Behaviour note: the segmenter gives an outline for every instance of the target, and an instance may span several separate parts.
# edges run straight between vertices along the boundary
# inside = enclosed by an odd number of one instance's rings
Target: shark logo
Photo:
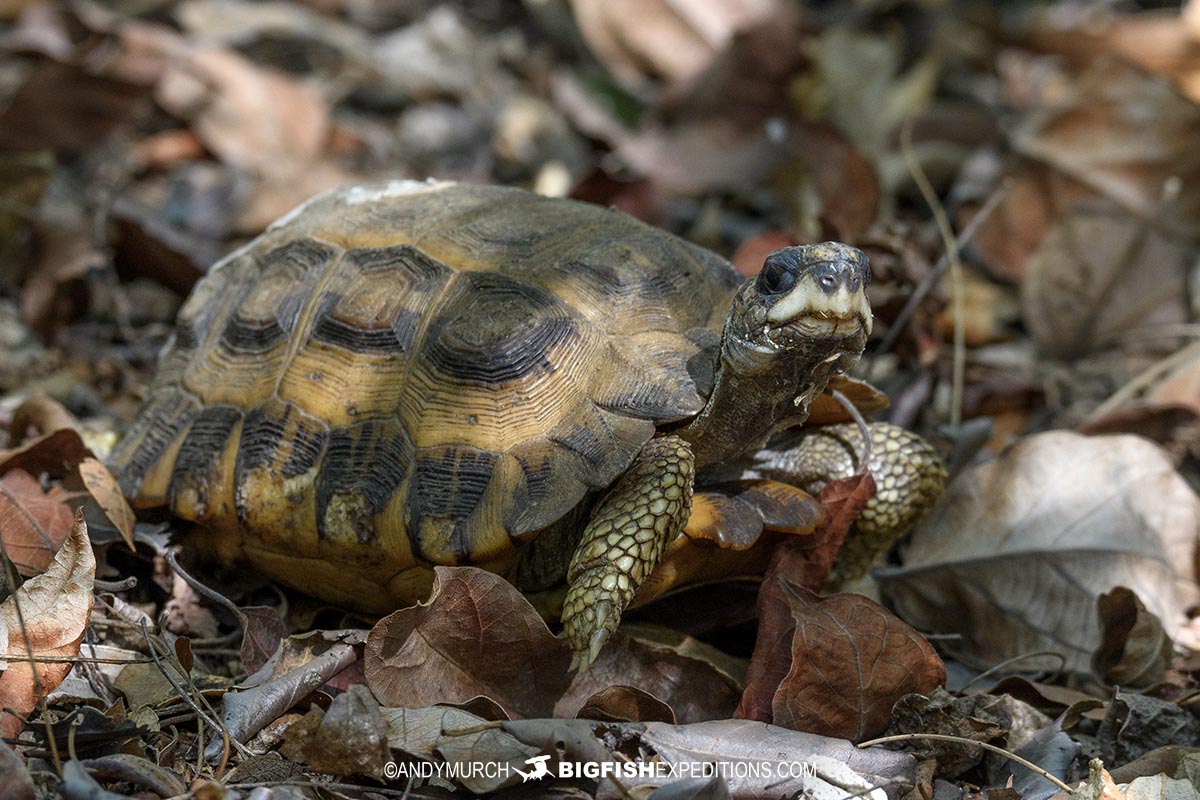
[[[552,775],[547,766],[547,762],[550,758],[550,755],[541,755],[527,759],[525,763],[533,768],[527,772],[514,767],[516,772],[522,776],[523,782],[540,779]]]

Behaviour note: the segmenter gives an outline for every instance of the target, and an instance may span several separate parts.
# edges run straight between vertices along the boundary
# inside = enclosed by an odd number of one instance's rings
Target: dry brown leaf
[[[875,575],[885,596],[903,619],[926,632],[962,635],[946,644],[968,663],[985,666],[1047,649],[1063,654],[1066,672],[1088,672],[1091,654],[1100,642],[1095,607],[1097,595],[1121,584],[1135,591],[1173,636],[1188,609],[1200,598],[1195,575],[1196,533],[1200,524],[1200,499],[1175,471],[1168,456],[1157,445],[1131,435],[1088,437],[1062,431],[1029,436],[994,461],[974,467],[950,484],[939,503],[914,532],[902,568],[881,570]],[[1057,658],[1040,661],[1047,669],[1064,667]],[[1020,669],[1034,669],[1040,662],[1024,659]]]
[[[24,726],[23,717],[32,711],[41,697],[55,689],[71,669],[71,661],[36,661],[45,657],[76,657],[91,614],[96,563],[81,513],[77,512],[70,534],[46,571],[30,579],[0,605],[0,625],[7,637],[6,668],[0,676],[0,707],[12,710],[0,719],[0,732],[5,737],[16,737]]]
[[[79,472],[82,480],[89,493],[120,533],[130,550],[134,550],[134,541],[133,537],[136,518],[132,509],[124,497],[116,479],[103,464],[93,458],[86,458],[79,465]]]
[[[662,79],[673,82],[688,82],[711,64],[717,53],[730,43],[735,34],[770,16],[780,3],[775,0],[572,0],[571,5],[581,32],[592,51],[617,79],[633,90],[641,89],[649,79]]]
[[[7,556],[22,575],[28,577],[42,573],[55,559],[55,555],[71,532],[74,514],[68,502],[76,497],[57,487],[45,493],[37,480],[20,469],[7,472],[0,480],[0,537]]]
[[[563,640],[551,634],[544,621],[515,587],[497,575],[473,567],[436,567],[434,587],[429,602],[397,611],[381,620],[370,632],[365,649],[365,673],[368,686],[383,705],[416,707],[446,702],[464,702],[480,694],[499,703],[510,716],[548,716],[569,682],[570,651]]]
[[[1104,194],[1139,216],[1189,237],[1200,235],[1200,149],[1194,146],[1200,134],[1200,108],[1183,98],[1170,83],[1113,58],[1097,61],[1080,79],[1072,94],[1060,104],[1042,109],[1027,120],[1013,137],[1013,145],[1018,151],[1050,164]]]
[[[1147,610],[1135,593],[1124,587],[1115,587],[1112,591],[1097,597],[1097,612],[1100,620],[1101,642],[1092,657],[1092,672],[1106,683],[1132,689],[1146,688],[1162,680],[1173,656],[1173,646],[1159,619]]]
[[[74,471],[79,462],[92,455],[77,431],[72,429],[62,428],[42,436],[20,447],[11,449],[0,449],[0,474],[19,469],[35,475],[45,473],[53,478],[62,478]]]
[[[1181,324],[1192,318],[1188,299],[1189,270],[1198,253],[1188,244],[1148,229],[1146,224],[1115,205],[1101,201],[1096,204],[1076,206],[1058,219],[1032,255],[1021,288],[1021,303],[1024,320],[1042,353],[1072,359],[1114,345],[1132,329]]]
[[[792,645],[792,666],[773,697],[772,706],[773,723],[794,729],[860,741],[878,734],[888,726],[893,705],[907,693],[927,694],[945,683],[945,667],[927,640],[878,604],[860,595],[840,594],[822,599],[800,589],[789,596],[796,627]]]

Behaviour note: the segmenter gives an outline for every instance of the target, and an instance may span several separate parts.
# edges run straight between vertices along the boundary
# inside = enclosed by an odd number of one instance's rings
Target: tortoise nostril
[[[837,284],[836,278],[830,274],[820,276],[819,280],[819,284],[823,290],[833,290]]]

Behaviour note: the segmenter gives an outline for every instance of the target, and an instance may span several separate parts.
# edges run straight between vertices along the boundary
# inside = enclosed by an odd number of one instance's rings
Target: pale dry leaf
[[[1145,223],[1114,204],[1099,201],[1094,204],[1077,206],[1058,218],[1030,258],[1021,287],[1022,316],[1042,353],[1071,359],[1118,344],[1131,330],[1188,323],[1192,315],[1188,300],[1189,273],[1198,256],[1195,247],[1149,228]]]
[[[318,92],[298,80],[278,71],[259,66],[230,50],[211,46],[184,49],[168,68],[155,88],[156,99],[168,112],[189,123],[202,142],[227,164],[258,173],[286,172],[290,166],[306,163],[319,155],[327,137],[330,123],[328,105]]]
[[[22,718],[32,711],[41,697],[55,689],[71,669],[71,661],[37,661],[45,657],[76,657],[91,614],[96,564],[82,514],[77,512],[71,532],[45,573],[30,579],[0,605],[0,626],[8,631],[7,667],[0,676],[0,707],[13,710],[0,718],[0,732],[5,737],[16,737],[24,725]]]
[[[858,749],[846,740],[795,731],[750,720],[723,720],[676,726],[659,723],[646,723],[641,742],[667,764],[680,765],[720,762],[729,764],[730,788],[735,797],[774,799],[797,792],[819,798],[841,798],[859,791],[872,800],[886,796],[882,787],[912,786],[916,761],[910,754],[880,749]],[[812,764],[815,777],[804,772],[804,763]]]
[[[134,550],[133,534],[136,518],[132,509],[123,495],[115,477],[102,463],[93,458],[85,458],[79,465],[79,472],[83,482],[89,493],[120,533],[130,550]]]
[[[1129,64],[1112,59],[1101,59],[1085,72],[1072,93],[1063,102],[1037,111],[1020,128],[1011,140],[1017,151],[1049,164],[1096,189],[1143,218],[1187,236],[1200,235],[1200,149],[1194,145],[1200,135],[1200,108],[1182,97],[1168,81],[1150,75]]]
[[[1185,610],[1198,601],[1195,560],[1200,514],[1200,499],[1176,472],[1168,456],[1152,442],[1130,435],[1088,437],[1058,430],[1026,438],[996,460],[970,469],[953,482],[934,509],[915,531],[901,568],[880,570],[876,576],[890,605],[909,623],[926,632],[961,636],[946,643],[960,659],[982,667],[1047,649],[1062,654],[1068,672],[1088,672],[1091,654],[1099,644],[1099,627],[1094,610],[1097,596],[1119,584],[1133,589],[1173,636],[1183,621]],[[1021,661],[1021,669],[1061,667],[1058,658]]]
[[[606,66],[615,78],[633,90],[641,89],[651,79],[684,84],[699,75],[730,42],[735,35],[771,15],[780,4],[777,0],[570,0],[582,35],[595,56]]]

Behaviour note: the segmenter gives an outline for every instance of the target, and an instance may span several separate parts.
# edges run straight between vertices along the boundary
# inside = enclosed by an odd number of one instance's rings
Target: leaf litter
[[[558,779],[538,786],[571,796],[1051,797],[1056,786],[1043,775],[978,745],[1005,748],[1095,797],[1197,796],[1197,572],[1200,399],[1196,314],[1200,4],[1143,11],[1103,4],[1013,3],[1002,19],[951,5],[863,4],[850,15],[833,5],[756,0],[477,4],[458,2],[35,2],[0,4],[0,424],[0,539],[3,544],[0,796],[27,797],[57,783],[63,796],[246,796],[257,790],[317,797],[312,781],[336,779],[340,793],[429,796],[448,791],[518,793],[529,759],[600,764],[740,764],[724,774]],[[775,246],[837,237],[866,248],[876,270],[870,290],[878,330],[860,369],[893,399],[872,412],[917,430],[954,452],[959,474],[937,507],[856,592],[820,596],[840,541],[869,491],[864,482],[793,508],[807,521],[781,537],[767,524],[749,547],[778,543],[744,565],[764,586],[756,599],[737,584],[706,583],[636,609],[589,673],[569,678],[564,643],[540,616],[552,598],[525,598],[496,576],[468,567],[441,567],[429,600],[380,620],[359,618],[242,575],[171,567],[162,520],[135,519],[102,461],[135,412],[181,296],[211,263],[315,191],[368,178],[427,177],[506,183],[618,206],[733,258],[749,274]],[[900,150],[908,124],[916,157],[964,237],[964,303],[938,278],[944,247]],[[721,514],[747,516],[740,490],[705,492],[695,541],[673,568],[708,581],[701,559],[731,546]],[[389,764],[466,765],[483,761],[508,765],[505,775],[389,780]],[[967,330],[962,416],[990,428],[950,430],[955,325]],[[851,746],[879,733],[909,737],[902,745]],[[955,735],[967,744],[922,741],[921,734]]]

